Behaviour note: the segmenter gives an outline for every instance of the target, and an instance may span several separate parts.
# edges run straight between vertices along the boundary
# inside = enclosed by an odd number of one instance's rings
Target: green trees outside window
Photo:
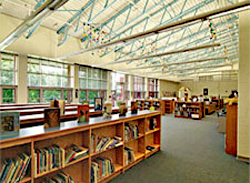
[[[15,89],[3,89],[3,103],[14,103],[15,101]]]
[[[90,103],[90,104],[94,104],[94,98],[99,97],[99,91],[88,91],[88,99]]]
[[[34,103],[39,103],[40,101],[40,90],[33,89],[29,89],[28,93],[29,91],[29,97],[28,95],[29,99],[28,98],[29,102]]]
[[[54,99],[59,100],[61,99],[61,91],[59,90],[43,90],[43,100],[44,102],[48,102],[52,100],[56,100]]]

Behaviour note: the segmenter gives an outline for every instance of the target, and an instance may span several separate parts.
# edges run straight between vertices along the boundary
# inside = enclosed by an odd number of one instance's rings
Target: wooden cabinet
[[[237,104],[232,104],[234,105],[227,105],[226,123],[226,139],[225,137],[226,142],[226,146],[225,150],[227,154],[231,154],[236,156],[237,154]]]
[[[75,182],[91,182],[92,164],[102,159],[107,159],[112,162],[114,170],[107,175],[98,177],[97,182],[106,182],[112,179],[116,176],[124,172],[131,167],[160,150],[161,144],[161,117],[160,112],[144,111],[139,111],[138,114],[132,114],[128,113],[126,117],[119,117],[119,115],[113,115],[111,119],[104,119],[100,117],[92,119],[87,123],[79,123],[76,121],[72,121],[61,123],[59,127],[46,129],[42,126],[33,127],[21,129],[19,135],[11,137],[5,137],[0,140],[1,160],[9,158],[15,158],[18,153],[27,152],[31,157],[30,165],[28,167],[27,173],[24,177],[21,182],[40,182],[47,178],[52,177],[61,171],[62,171],[73,178]],[[40,167],[37,163],[37,149],[45,149],[52,146],[53,144],[57,144],[60,148],[64,149],[72,143],[89,149],[89,153],[81,158],[60,165],[60,166],[48,168],[38,173],[36,167]],[[97,141],[93,141],[93,136],[114,138],[115,137],[121,140],[116,145],[111,147],[97,150]],[[136,127],[138,133],[128,137],[128,133],[125,133],[127,125],[130,125]],[[126,161],[125,149],[128,148],[133,152],[133,157],[132,161]],[[45,162],[51,161],[47,159]],[[47,166],[46,162],[43,166]]]

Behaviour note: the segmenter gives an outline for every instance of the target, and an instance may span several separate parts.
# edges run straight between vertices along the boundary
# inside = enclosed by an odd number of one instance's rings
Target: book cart
[[[176,101],[175,104],[175,117],[180,118],[184,118],[197,119],[201,120],[204,116],[205,118],[205,111],[204,102],[190,102],[180,101]]]
[[[127,114],[126,117],[121,117],[117,114],[113,115],[111,119],[104,119],[101,117],[92,119],[87,123],[79,123],[76,121],[62,122],[59,127],[46,129],[42,126],[38,126],[21,129],[18,136],[1,138],[0,142],[1,160],[9,158],[16,158],[21,153],[29,154],[31,158],[27,167],[27,171],[23,178],[19,182],[23,183],[44,182],[45,178],[51,178],[61,172],[65,175],[69,175],[75,182],[106,182],[112,179],[116,176],[124,172],[141,161],[160,150],[161,144],[161,119],[160,112],[156,111],[139,111],[138,114]],[[38,161],[37,157],[41,155],[35,150],[40,149],[45,149],[56,144],[60,149],[64,149],[72,143],[88,148],[88,153],[84,156],[72,161],[66,163],[65,158],[61,157],[57,167],[53,167],[49,165],[50,160],[46,158],[48,154],[43,154],[43,161]],[[115,145],[105,149],[97,149],[98,145],[95,136],[110,138],[116,137],[120,139]],[[106,164],[102,168],[102,171],[98,171],[98,174],[93,172],[93,167],[101,160],[105,161]],[[136,127],[137,133],[132,132],[131,134],[127,133],[126,129],[132,130],[128,127],[131,126]],[[125,149],[130,149],[133,153],[133,157],[128,160],[128,157]],[[148,122],[154,120],[154,129],[149,128]],[[105,167],[109,169],[103,173]],[[106,159],[111,163],[107,164]],[[44,171],[38,171],[39,169]]]

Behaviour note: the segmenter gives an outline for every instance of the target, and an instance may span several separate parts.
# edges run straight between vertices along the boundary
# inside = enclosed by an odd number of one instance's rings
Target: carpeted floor
[[[206,183],[215,182],[221,182],[225,183],[230,182],[235,182],[242,183],[249,182],[249,165],[239,161],[233,156],[228,155],[224,152],[223,145],[223,135],[217,132],[217,119],[215,114],[213,114],[200,121],[198,120],[192,120],[177,118],[175,118],[171,115],[165,115],[162,119],[162,146],[161,151],[140,163],[129,170],[124,174],[118,176],[110,182],[113,183],[158,182],[169,182],[173,183],[178,182],[208,182]]]

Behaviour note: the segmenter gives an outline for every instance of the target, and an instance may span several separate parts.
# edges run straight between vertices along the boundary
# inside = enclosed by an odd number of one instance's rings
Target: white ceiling
[[[96,27],[103,26],[102,31],[106,32],[107,36],[106,39],[116,40],[121,38],[159,26],[161,21],[165,24],[206,12],[232,4],[237,2],[237,0],[180,0],[148,0],[139,0],[137,3],[133,0],[96,0],[81,13],[80,20],[80,27],[84,23],[88,23]],[[213,43],[210,39],[210,34],[208,24],[208,20],[191,26],[164,33],[146,38],[134,41],[134,43],[126,43],[124,47],[116,52],[116,60],[126,59],[146,55],[148,50],[153,54]],[[231,15],[213,20],[213,23],[216,28],[217,35],[216,42],[221,43],[221,47],[213,49],[208,49],[176,54],[159,58],[138,61],[130,64],[132,69],[136,66],[143,66],[166,63],[179,62],[219,56],[230,56],[229,62],[234,63],[234,67],[227,67],[228,69],[237,68],[238,58],[238,15],[231,14]],[[69,26],[69,31],[66,33],[69,35],[75,32],[75,28],[77,24],[77,19],[69,24],[66,24],[68,20],[77,13],[80,9],[88,4],[91,0],[69,0],[68,2],[43,21],[42,25],[57,32],[65,24]],[[32,0],[2,0],[2,4],[1,13],[3,13],[23,20],[32,14],[38,1]],[[185,64],[177,66],[169,67],[168,70],[175,69],[204,67],[204,63]],[[151,68],[135,71],[143,73],[155,71],[161,72],[162,68]],[[81,39],[83,36],[83,28],[74,34],[74,38]],[[114,46],[102,51],[107,54],[114,53],[114,49],[120,48]],[[207,66],[217,64],[227,63],[223,60],[218,60],[210,63],[206,63]],[[122,10],[128,6],[132,6],[131,10],[128,9],[122,13],[118,14]],[[111,21],[104,26],[102,25],[115,15],[114,21]],[[225,53],[225,45],[229,53]],[[186,75],[185,78],[191,77],[191,75]],[[93,47],[94,43],[88,45]],[[67,41],[62,44],[69,44]],[[81,44],[88,44],[86,41]],[[119,37],[115,37],[120,34],[122,35]],[[134,26],[132,30],[129,27]],[[127,30],[123,35],[121,33]],[[194,69],[198,71],[202,69]]]

